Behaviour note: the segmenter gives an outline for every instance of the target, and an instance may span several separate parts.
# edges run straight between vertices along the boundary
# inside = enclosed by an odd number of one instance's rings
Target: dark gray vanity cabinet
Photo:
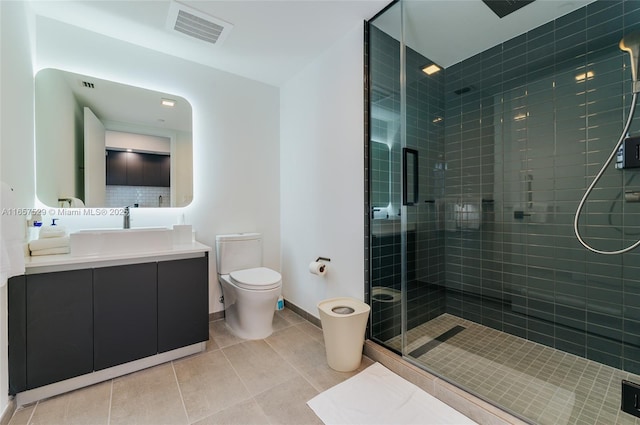
[[[192,259],[158,262],[158,352],[163,352],[200,342],[208,340],[208,257],[201,257]]]
[[[91,372],[93,368],[93,350],[92,269],[56,272],[26,276],[25,297],[26,319],[26,388],[34,388]]]
[[[157,346],[157,262],[99,268],[94,269],[93,283],[94,333],[93,343],[94,349],[94,367],[96,371],[156,354]]]
[[[12,277],[8,282],[9,394],[15,394],[176,349],[190,346],[208,340],[208,252],[200,257],[98,267],[66,271],[45,272]]]

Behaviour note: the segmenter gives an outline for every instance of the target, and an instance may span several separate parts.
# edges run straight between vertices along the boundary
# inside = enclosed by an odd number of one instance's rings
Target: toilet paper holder
[[[318,257],[317,259],[309,264],[309,272],[315,275],[323,276],[326,274],[326,270],[327,266],[325,263],[331,261],[329,258],[323,257]]]

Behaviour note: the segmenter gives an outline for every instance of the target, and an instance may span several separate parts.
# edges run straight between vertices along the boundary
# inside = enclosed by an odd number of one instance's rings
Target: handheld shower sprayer
[[[574,218],[574,233],[580,243],[586,248],[594,253],[606,255],[614,255],[626,253],[640,246],[640,239],[630,246],[618,250],[610,251],[605,251],[594,248],[584,241],[580,234],[578,225],[580,214],[588,197],[591,193],[593,189],[604,173],[608,166],[616,156],[628,133],[634,116],[640,88],[638,62],[640,55],[640,31],[636,31],[623,37],[619,43],[619,48],[630,54],[630,62],[632,74],[632,99],[626,123],[618,142],[598,173],[585,192],[576,211]]]
[[[638,68],[639,63],[638,61],[640,54],[640,31],[636,31],[625,36],[620,40],[619,45],[620,49],[629,53],[633,85],[633,93],[637,93],[640,92],[640,84],[638,84],[638,75],[640,72]]]

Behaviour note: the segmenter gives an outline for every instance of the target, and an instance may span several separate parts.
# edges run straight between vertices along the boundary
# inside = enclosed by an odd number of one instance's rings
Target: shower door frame
[[[406,49],[404,37],[404,6],[402,0],[393,0],[383,9],[370,19],[365,21],[364,30],[365,47],[364,51],[365,125],[365,212],[367,216],[365,228],[365,246],[367,267],[365,273],[365,297],[372,308],[372,312],[369,318],[368,336],[378,343],[408,359],[406,355],[407,309],[407,249],[408,207],[415,206],[417,199],[412,202],[408,202],[407,183],[407,154],[413,153],[416,163],[416,179],[417,177],[417,151],[407,147],[406,138]],[[401,181],[399,182],[401,189],[399,196],[400,236],[401,280],[400,284],[401,302],[400,325],[401,350],[390,346],[373,334],[374,310],[372,283],[372,258],[371,242],[374,236],[372,232],[373,208],[371,201],[371,176],[372,110],[371,95],[373,87],[371,79],[371,48],[370,29],[373,21],[395,7],[400,7],[400,39],[399,59],[400,68],[398,78],[400,82],[400,112],[399,116],[400,132],[400,150],[399,161]],[[415,198],[419,190],[415,184]],[[390,199],[394,191],[390,189]],[[391,180],[394,173],[390,173]]]

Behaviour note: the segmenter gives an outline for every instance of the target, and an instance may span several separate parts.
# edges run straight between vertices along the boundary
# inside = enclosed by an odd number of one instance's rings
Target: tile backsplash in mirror
[[[106,188],[106,207],[121,207],[125,206],[138,207],[171,207],[170,187],[129,186],[108,185]]]

